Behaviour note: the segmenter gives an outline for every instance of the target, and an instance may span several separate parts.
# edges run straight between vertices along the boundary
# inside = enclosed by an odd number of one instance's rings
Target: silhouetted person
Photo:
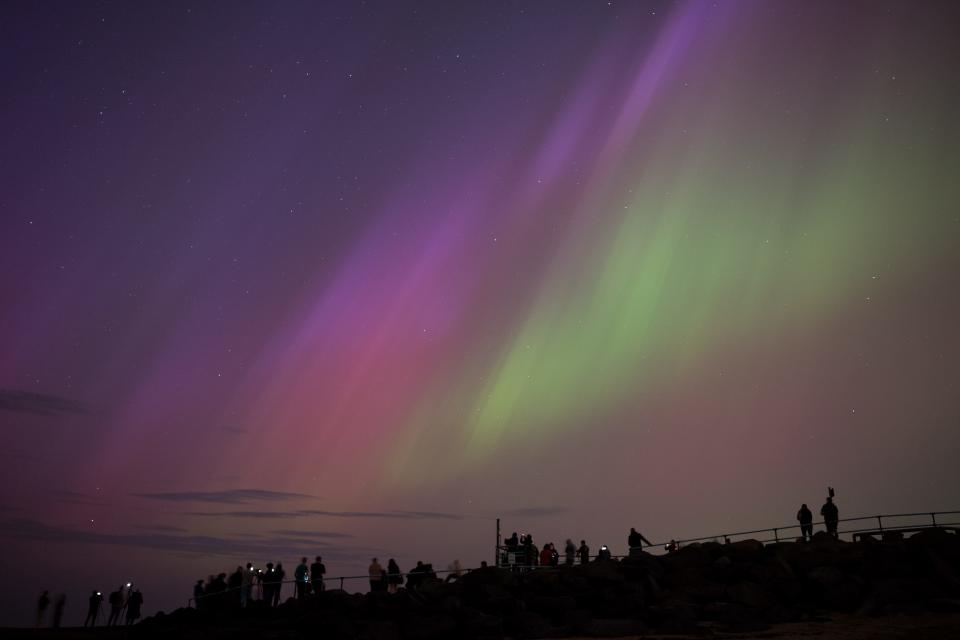
[[[571,539],[567,539],[565,546],[565,563],[567,566],[571,566],[574,564],[576,552],[576,547]]]
[[[813,526],[813,515],[805,503],[801,505],[796,517],[800,524],[801,536],[804,541],[808,541],[812,538]]]
[[[64,594],[59,594],[56,598],[54,603],[53,622],[53,628],[60,628],[65,608],[66,598]]]
[[[273,584],[274,566],[272,562],[267,562],[264,570],[257,573],[261,591],[261,599],[269,604],[272,602],[272,592]]]
[[[518,548],[519,544],[517,532],[513,532],[511,536],[504,541],[504,544],[508,552],[516,552]]]
[[[244,577],[243,567],[238,565],[233,573],[229,577],[227,583],[227,588],[226,599],[233,605],[239,604],[242,599],[242,588]]]
[[[110,606],[110,613],[107,622],[107,626],[115,626],[119,621],[123,604],[123,600],[121,591],[122,587],[121,587],[108,595],[108,603]]]
[[[203,579],[198,579],[193,589],[193,595],[194,603],[197,609],[201,609],[202,606],[205,607],[204,598],[205,592]]]
[[[370,584],[370,591],[375,592],[380,591],[382,587],[382,574],[383,570],[376,557],[374,557],[368,568],[368,572]]]
[[[219,573],[209,586],[206,594],[207,604],[210,608],[214,608],[218,610],[223,610],[225,603],[225,598],[227,594],[227,577],[226,573]]]
[[[248,602],[252,599],[253,584],[256,577],[256,572],[253,566],[253,564],[248,562],[243,572],[240,593],[240,601],[241,607],[246,607]]]
[[[101,592],[94,590],[88,600],[88,613],[84,623],[84,627],[90,626],[94,627],[98,617],[103,599]]]
[[[40,626],[44,623],[46,612],[50,604],[49,592],[45,589],[39,596],[37,604],[37,619],[36,626]]]
[[[398,589],[403,583],[403,578],[402,573],[395,559],[391,558],[388,562],[387,572],[388,590],[391,593],[397,593]]]
[[[597,561],[608,561],[612,559],[611,553],[609,549],[606,545],[601,545],[600,549],[597,556]]]
[[[416,590],[420,585],[426,574],[426,567],[422,561],[418,560],[415,567],[408,572],[407,579],[407,585],[409,589]]]
[[[143,602],[143,597],[138,588],[130,596],[127,603],[126,619],[125,624],[130,625],[134,624],[141,616],[141,609]]]
[[[827,532],[835,537],[838,537],[838,528],[839,516],[838,509],[834,503],[832,497],[827,497],[826,502],[821,508],[820,513],[825,522]]]
[[[641,552],[645,542],[648,547],[652,544],[643,535],[634,528],[631,528],[628,537],[628,543],[630,556]]]
[[[481,563],[480,568],[483,569],[487,568],[488,565],[486,561],[481,561]]]
[[[444,582],[448,582],[447,583],[455,581],[461,577],[462,573],[462,566],[459,560],[456,558],[453,562],[448,565],[448,572]]]
[[[272,606],[276,607],[279,605],[285,572],[281,562],[277,562],[274,573],[273,592]]]
[[[681,546],[672,538],[669,543],[665,547],[666,551],[670,554],[677,552]]]
[[[532,567],[537,565],[538,554],[532,538],[532,534],[527,534],[523,539],[522,544],[524,552],[524,564],[528,567]]]
[[[322,557],[318,555],[310,567],[310,574],[313,591],[315,594],[324,591],[325,586],[323,577],[326,572],[325,566],[322,562]]]
[[[546,567],[550,566],[552,557],[552,553],[549,544],[544,544],[540,554],[539,565]]]
[[[581,565],[589,564],[589,556],[590,550],[585,541],[586,540],[581,540],[580,546],[577,552],[579,557],[579,561]]]
[[[309,580],[309,570],[306,557],[302,557],[300,564],[296,567],[294,576],[295,582],[295,596],[298,600],[306,597]]]

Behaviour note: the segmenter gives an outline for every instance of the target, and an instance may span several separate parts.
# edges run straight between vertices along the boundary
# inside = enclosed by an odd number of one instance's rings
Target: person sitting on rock
[[[827,532],[834,537],[838,537],[838,528],[839,516],[838,509],[834,503],[832,497],[827,497],[826,502],[821,508],[820,513],[824,519]]]
[[[801,536],[804,541],[809,541],[812,537],[812,531],[813,515],[805,503],[801,505],[796,517],[800,524]]]

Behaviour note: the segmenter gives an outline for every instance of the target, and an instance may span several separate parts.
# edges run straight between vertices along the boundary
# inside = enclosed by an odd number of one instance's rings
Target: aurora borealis
[[[39,589],[68,590],[74,618],[90,585],[108,589],[134,574],[145,591],[148,612],[183,604],[195,579],[245,563],[323,554],[333,575],[362,573],[369,555],[472,566],[491,556],[494,518],[543,542],[573,538],[622,546],[631,525],[654,541],[789,523],[800,502],[819,504],[827,483],[837,487],[841,516],[960,508],[960,339],[960,213],[958,8],[946,2],[719,2],[287,3],[8,3],[0,11],[4,76],[0,262],[0,438],[6,455],[0,501],[7,572],[29,574],[25,604],[6,598],[3,622],[18,623]]]

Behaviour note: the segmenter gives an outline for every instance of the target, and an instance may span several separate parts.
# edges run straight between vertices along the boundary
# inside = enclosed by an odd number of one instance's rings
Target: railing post
[[[779,542],[778,531],[778,529],[774,527],[773,531],[775,539],[775,542]]]
[[[344,577],[340,577],[340,589],[341,591],[344,590]]]
[[[935,513],[931,513],[930,515],[931,515],[933,526],[936,527],[938,526],[936,520]]]
[[[879,530],[882,532],[883,531],[882,522],[882,516],[878,515],[876,517],[878,521]]]

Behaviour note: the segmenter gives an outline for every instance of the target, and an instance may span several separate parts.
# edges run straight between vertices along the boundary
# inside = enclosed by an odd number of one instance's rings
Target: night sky
[[[960,74],[960,6],[946,2],[728,2],[5,2],[0,9],[0,176],[0,557],[0,624],[28,623],[40,589],[67,593],[67,623],[81,622],[88,593],[134,580],[145,593],[145,613],[184,605],[195,580],[248,562],[282,561],[290,574],[300,556],[322,554],[332,575],[364,573],[370,557],[471,566],[492,558],[495,518],[541,543],[576,538],[624,552],[630,525],[656,541],[791,523],[801,501],[817,510],[831,484],[842,516],[960,508]]]

